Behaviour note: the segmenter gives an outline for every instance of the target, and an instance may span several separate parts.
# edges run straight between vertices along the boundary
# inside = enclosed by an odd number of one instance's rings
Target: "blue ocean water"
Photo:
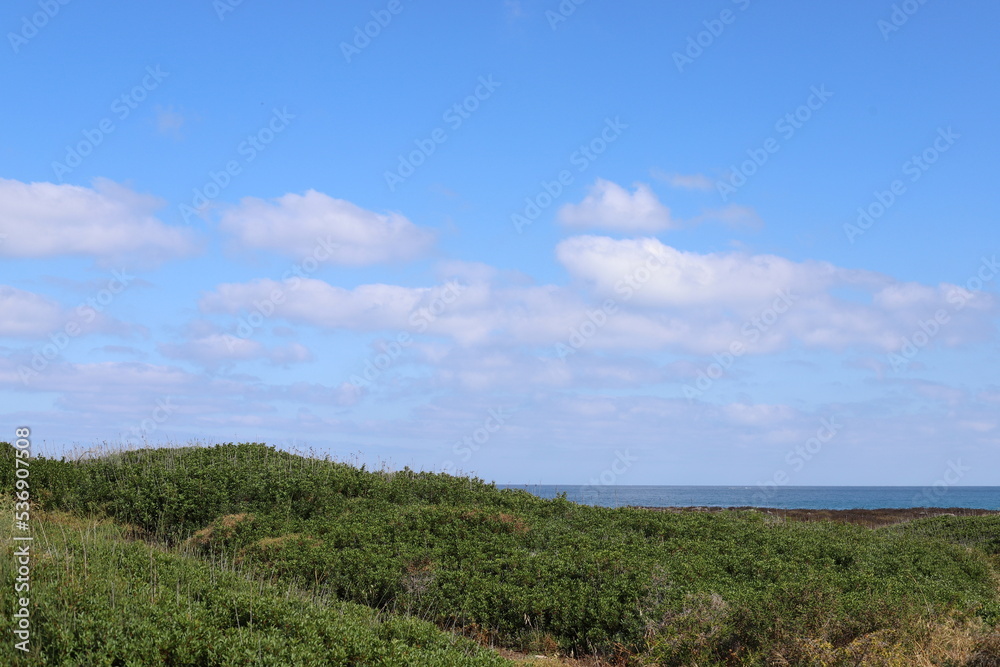
[[[564,491],[568,500],[585,504],[612,507],[628,506],[673,507],[707,506],[722,507],[752,506],[785,509],[867,509],[924,507],[965,508],[1000,510],[1000,487],[945,486],[917,487],[889,486],[884,487],[862,486],[785,486],[771,487],[749,486],[648,486],[626,485],[508,485],[497,487],[522,489],[543,498],[553,498]]]

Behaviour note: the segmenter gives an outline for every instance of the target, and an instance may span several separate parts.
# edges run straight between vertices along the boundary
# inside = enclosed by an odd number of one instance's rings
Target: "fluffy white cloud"
[[[580,317],[585,304],[577,297],[554,287],[520,286],[510,287],[484,282],[465,284],[453,282],[433,287],[408,287],[380,284],[361,285],[352,289],[338,287],[317,279],[290,279],[284,281],[258,280],[247,283],[222,284],[199,301],[199,308],[206,313],[238,313],[242,311],[267,310],[277,317],[322,328],[365,331],[394,330],[420,334],[445,335],[463,345],[483,345],[500,338],[511,343],[549,342],[564,335],[570,322]]]
[[[65,184],[29,183],[0,178],[0,256],[26,258],[35,258],[78,255],[97,258],[103,265],[126,260],[131,268],[143,263],[157,262],[194,253],[198,248],[194,235],[190,230],[167,226],[152,214],[164,205],[161,199],[138,193],[106,179],[95,179],[93,188]]]
[[[630,293],[633,302],[654,306],[689,306],[712,305],[755,309],[774,298],[778,290],[791,290],[799,294],[811,294],[821,292],[836,284],[858,284],[869,286],[890,283],[890,279],[871,272],[844,270],[824,262],[796,262],[773,255],[749,255],[741,253],[718,253],[702,254],[678,250],[652,238],[618,240],[601,236],[578,236],[561,241],[556,250],[558,259],[574,277],[592,286],[597,294],[618,297]]]
[[[240,204],[225,211],[220,222],[221,230],[232,235],[239,246],[246,248],[271,250],[296,259],[311,255],[322,261],[354,266],[411,259],[425,253],[433,243],[434,237],[428,230],[420,228],[398,213],[378,214],[341,199],[337,199],[309,189],[304,195],[290,193],[269,201],[251,197],[244,198]]]
[[[391,330],[433,334],[476,349],[549,348],[561,344],[590,351],[607,350],[660,350],[708,355],[729,349],[737,341],[757,355],[797,345],[838,350],[854,346],[886,352],[898,350],[905,336],[911,336],[922,321],[944,307],[952,314],[933,344],[956,345],[985,337],[991,329],[997,303],[984,294],[971,295],[962,309],[949,301],[957,287],[908,285],[877,273],[840,268],[825,262],[796,262],[778,256],[737,253],[702,254],[680,251],[653,239],[617,240],[605,237],[584,236],[567,239],[557,247],[558,258],[576,280],[575,286],[532,285],[516,274],[503,274],[478,265],[448,264],[448,270],[460,273],[463,282],[427,288],[372,284],[346,289],[315,279],[222,284],[199,301],[202,312],[236,314],[249,311],[325,329],[365,331]]]
[[[646,333],[661,344],[701,351],[724,350],[733,342],[753,341],[761,353],[797,342],[810,346],[841,350],[850,345],[873,346],[883,351],[898,350],[905,336],[911,336],[926,319],[943,310],[947,316],[947,326],[941,326],[936,341],[950,346],[984,338],[995,329],[990,319],[997,314],[997,302],[989,294],[964,292],[957,286],[948,284],[933,286],[894,282],[890,277],[874,272],[840,268],[826,262],[796,262],[777,256],[740,253],[696,253],[680,251],[653,239],[617,240],[605,237],[583,236],[566,239],[557,247],[557,256],[570,273],[599,297],[609,297],[641,308],[657,327],[636,330],[638,339]],[[852,300],[837,296],[844,289],[854,293]]]
[[[612,231],[650,233],[657,232],[677,227],[677,222],[673,220],[669,209],[660,202],[647,184],[637,183],[633,193],[614,183],[603,179],[598,179],[580,204],[567,204],[559,209],[558,218],[566,226],[576,228],[600,228]]]

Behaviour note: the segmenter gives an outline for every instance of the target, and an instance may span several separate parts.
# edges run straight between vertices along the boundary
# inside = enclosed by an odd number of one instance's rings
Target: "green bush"
[[[246,573],[126,538],[120,526],[57,517],[35,518],[31,592],[32,653],[21,656],[5,645],[3,664],[34,665],[465,665],[497,666],[509,663],[467,641],[417,619],[382,614],[362,605],[325,599],[295,589],[259,581]],[[13,589],[14,572],[11,546],[0,563],[0,580],[7,591]],[[4,595],[3,618],[10,619],[12,596]],[[4,543],[11,544],[8,522],[2,522]],[[5,499],[0,510],[8,514],[12,504]]]

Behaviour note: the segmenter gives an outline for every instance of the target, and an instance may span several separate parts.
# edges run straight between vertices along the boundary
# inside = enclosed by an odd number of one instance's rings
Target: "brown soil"
[[[638,507],[646,510],[677,513],[689,512],[755,511],[781,520],[812,521],[831,521],[856,524],[874,528],[919,519],[941,516],[976,516],[1000,514],[999,510],[991,510],[960,508],[905,508],[861,509],[839,510],[791,509],[743,507]]]

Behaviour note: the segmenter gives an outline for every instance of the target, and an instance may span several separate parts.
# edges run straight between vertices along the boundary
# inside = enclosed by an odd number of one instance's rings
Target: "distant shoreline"
[[[831,521],[872,526],[890,525],[918,519],[946,516],[979,516],[1000,514],[1000,510],[995,510],[968,508],[946,508],[928,507],[906,508],[852,509],[835,510],[825,509],[788,509],[744,506],[736,507],[693,506],[660,507],[646,506],[628,506],[635,509],[642,509],[660,512],[689,513],[693,512],[754,511],[774,517],[799,521]]]
[[[957,514],[956,508],[1000,511],[1000,487],[944,486],[936,484],[922,487],[807,487],[787,486],[771,487],[719,486],[571,485],[531,485],[500,488],[517,488],[542,498],[555,498],[564,494],[567,500],[583,504],[610,507],[689,508],[693,507],[738,508],[830,511],[865,510],[878,511],[889,508],[916,512],[929,510]]]

